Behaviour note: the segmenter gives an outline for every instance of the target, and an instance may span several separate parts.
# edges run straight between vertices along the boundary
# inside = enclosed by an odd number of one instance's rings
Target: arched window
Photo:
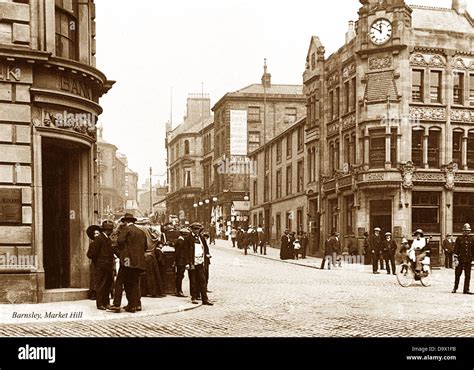
[[[190,153],[189,141],[187,140],[185,140],[185,155],[189,155]]]

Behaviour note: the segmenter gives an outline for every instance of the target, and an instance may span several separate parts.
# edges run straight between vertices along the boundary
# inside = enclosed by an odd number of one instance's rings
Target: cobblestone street
[[[373,275],[368,266],[357,268],[346,266],[340,269],[321,270],[275,260],[278,250],[271,250],[265,258],[255,256],[251,251],[246,257],[241,250],[233,249],[228,242],[218,240],[218,245],[212,248],[213,256],[210,275],[210,297],[216,305],[212,307],[203,306],[190,311],[142,317],[120,317],[103,321],[55,322],[12,325],[0,325],[0,336],[143,336],[147,337],[164,336],[255,336],[390,337],[433,336],[440,337],[471,336],[474,331],[473,297],[461,294],[451,294],[453,275],[453,270],[435,270],[433,285],[427,288],[417,283],[408,288],[399,287],[395,276],[385,274]],[[299,261],[313,267],[321,260],[315,259]]]

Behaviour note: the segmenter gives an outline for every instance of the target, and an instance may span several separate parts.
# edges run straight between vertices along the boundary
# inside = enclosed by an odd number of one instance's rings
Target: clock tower
[[[411,26],[411,16],[412,10],[406,5],[404,0],[359,0],[362,5],[359,11],[359,20],[357,24],[357,29],[359,37],[359,45],[360,51],[368,51],[383,48],[390,48],[399,49],[406,44],[406,28]]]
[[[388,114],[386,104],[400,102],[401,95],[399,93],[400,89],[397,85],[401,70],[400,62],[407,51],[411,21],[412,10],[405,4],[404,0],[359,0],[362,5],[359,11],[359,19],[356,26],[357,33],[356,52],[360,59],[358,74],[365,76],[361,81],[366,86],[362,104],[367,107],[364,113],[366,114],[365,120],[371,120]],[[367,108],[372,105],[385,104],[377,110]],[[394,103],[391,108],[395,108]]]

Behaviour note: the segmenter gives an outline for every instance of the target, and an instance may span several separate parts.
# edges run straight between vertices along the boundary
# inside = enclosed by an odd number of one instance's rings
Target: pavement
[[[442,268],[433,272],[433,285],[425,288],[418,282],[407,288],[400,287],[395,276],[384,273],[373,275],[370,266],[344,264],[341,269],[319,270],[321,259],[310,257],[304,260],[294,260],[280,261],[278,249],[267,249],[267,256],[254,255],[251,251],[246,255],[226,241],[219,240],[216,245],[211,246],[212,259],[210,269],[209,297],[215,306],[202,306],[188,311],[180,310],[164,315],[161,311],[168,300],[188,306],[189,298],[148,298],[143,303],[144,311],[136,314],[120,314],[97,312],[93,301],[82,302],[90,307],[90,315],[76,321],[29,321],[21,320],[16,323],[6,322],[4,312],[0,317],[0,336],[33,337],[196,337],[444,337],[471,337],[474,332],[474,296],[451,293],[455,271]],[[29,305],[29,309],[38,311],[39,305]],[[1,310],[10,309],[13,306],[2,306]],[[188,287],[187,277],[183,286]],[[153,307],[156,303],[157,312]]]
[[[173,313],[187,311],[201,306],[201,303],[197,304],[192,304],[189,297],[185,298],[180,298],[169,295],[163,298],[159,298],[141,297],[142,311],[134,313],[129,313],[122,309],[120,313],[116,313],[109,311],[97,310],[95,300],[68,301],[48,303],[32,304],[10,304],[0,305],[0,323],[5,324],[43,323],[66,322],[89,321],[99,321],[120,319],[124,320],[132,318],[163,315]],[[122,303],[126,304],[125,297]]]

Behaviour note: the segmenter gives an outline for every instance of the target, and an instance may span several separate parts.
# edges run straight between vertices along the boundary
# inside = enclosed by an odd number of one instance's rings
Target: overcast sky
[[[200,93],[203,82],[204,92],[210,94],[212,106],[226,93],[260,81],[263,70],[263,59],[267,59],[273,83],[301,84],[307,50],[312,35],[318,35],[326,48],[326,57],[343,45],[348,21],[356,19],[360,3],[356,0],[295,0],[291,1],[273,0],[182,0],[166,1],[144,0],[96,0],[97,16],[97,66],[110,79],[118,81],[113,88],[101,101],[104,112],[100,119],[104,129],[104,138],[118,147],[129,159],[129,167],[140,174],[139,184],[144,182],[152,166],[155,180],[166,174],[165,124],[171,117],[170,95],[173,88],[173,127],[182,122],[188,93]],[[414,0],[407,3],[450,7],[451,0]],[[474,0],[468,0],[470,13],[474,14]]]

